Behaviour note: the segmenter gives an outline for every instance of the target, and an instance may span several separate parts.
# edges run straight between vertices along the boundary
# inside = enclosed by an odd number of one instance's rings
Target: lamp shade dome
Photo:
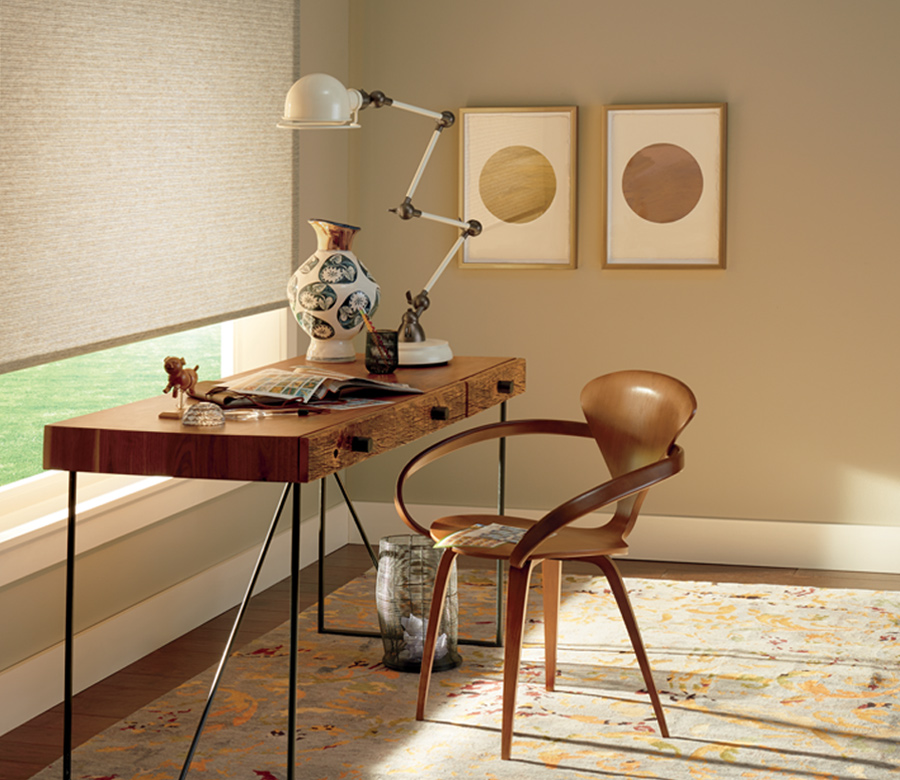
[[[294,83],[286,96],[284,116],[278,126],[293,129],[300,129],[306,127],[357,127],[355,112],[359,107],[358,92],[346,88],[338,79],[324,73],[315,73],[304,76]]]

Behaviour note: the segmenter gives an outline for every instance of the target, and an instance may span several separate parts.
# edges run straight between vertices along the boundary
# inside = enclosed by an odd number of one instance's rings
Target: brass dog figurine
[[[180,390],[183,395],[190,394],[199,377],[197,373],[199,366],[192,368],[185,368],[185,362],[184,358],[170,356],[164,359],[164,366],[169,378],[168,383],[163,392],[167,393],[171,390],[173,394],[173,398],[178,399]]]

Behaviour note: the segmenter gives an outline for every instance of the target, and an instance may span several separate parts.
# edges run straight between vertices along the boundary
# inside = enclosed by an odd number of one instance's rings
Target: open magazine
[[[463,547],[476,547],[489,548],[498,547],[504,544],[516,544],[524,536],[528,529],[493,523],[488,525],[477,524],[454,533],[435,543],[434,548]]]
[[[352,376],[318,368],[300,366],[292,370],[264,369],[242,377],[211,383],[199,383],[194,394],[225,406],[238,407],[257,400],[274,404],[312,404],[343,398],[349,395],[367,397],[400,394],[420,394],[422,390],[405,384]]]

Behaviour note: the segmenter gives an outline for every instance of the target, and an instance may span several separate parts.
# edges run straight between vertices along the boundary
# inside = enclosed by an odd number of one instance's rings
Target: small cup
[[[379,329],[374,332],[370,331],[366,332],[365,364],[368,371],[373,374],[388,374],[394,372],[398,365],[398,335],[396,331]]]

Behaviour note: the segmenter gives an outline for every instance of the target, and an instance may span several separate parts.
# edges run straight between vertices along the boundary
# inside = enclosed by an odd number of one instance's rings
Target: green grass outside
[[[214,325],[192,331],[175,334],[0,375],[0,485],[5,485],[42,472],[43,428],[47,424],[161,394],[168,381],[162,362],[169,355],[184,357],[188,366],[199,365],[200,380],[217,379],[221,377],[221,326]]]

